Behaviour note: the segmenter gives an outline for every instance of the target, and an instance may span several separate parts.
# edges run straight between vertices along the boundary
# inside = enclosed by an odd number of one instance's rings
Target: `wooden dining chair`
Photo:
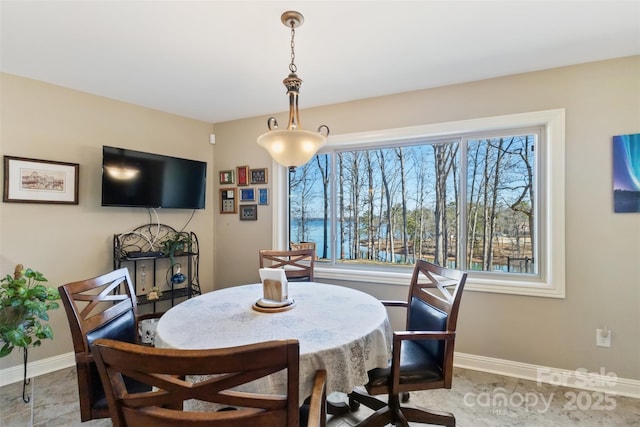
[[[297,340],[271,341],[229,348],[198,350],[185,350],[154,348],[104,339],[95,340],[93,347],[99,371],[106,389],[112,421],[115,427],[163,426],[258,427],[322,427],[326,426],[326,372],[322,370],[316,371],[313,390],[309,405],[304,411],[299,408],[299,344]],[[238,391],[236,387],[278,372],[286,370],[286,394],[269,394]],[[222,405],[223,411],[184,411],[183,401],[193,399]],[[130,392],[123,380],[124,374],[153,387],[153,392],[141,393]]]
[[[311,249],[301,249],[285,251],[275,250],[271,250],[261,249],[259,253],[260,268],[284,268],[286,276],[288,281],[314,281],[314,272],[315,250]]]
[[[290,241],[289,246],[290,250],[308,249],[312,249],[314,251],[315,255],[314,259],[318,261],[318,256],[316,250],[316,243],[314,242],[305,242],[307,241],[296,242]]]
[[[138,316],[135,292],[127,268],[122,268],[94,278],[65,284],[58,288],[68,318],[75,354],[81,418],[81,422],[110,417],[104,391],[91,350],[91,343],[98,338],[109,338],[134,343],[138,341],[138,322],[144,319],[161,317],[162,312]],[[134,388],[147,390],[147,387],[132,380],[128,380]]]
[[[359,402],[376,411],[359,425],[364,427],[381,426],[392,424],[399,426],[408,426],[408,421],[449,426],[455,426],[455,417],[452,413],[424,409],[400,404],[401,394],[407,401],[409,391],[443,388],[450,389],[452,382],[454,347],[459,306],[467,274],[461,271],[449,269],[418,259],[414,268],[407,301],[382,301],[384,305],[391,307],[404,307],[406,311],[406,330],[393,332],[392,359],[389,367],[374,369],[368,373],[369,381],[366,387],[367,393],[355,391],[349,394],[349,403],[354,410]],[[380,394],[387,394],[389,399],[385,402],[373,397]]]

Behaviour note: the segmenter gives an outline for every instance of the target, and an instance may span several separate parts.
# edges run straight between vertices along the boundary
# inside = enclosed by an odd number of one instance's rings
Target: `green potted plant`
[[[29,347],[37,347],[41,345],[41,340],[54,338],[51,326],[47,322],[49,318],[48,311],[60,307],[56,301],[61,298],[57,289],[43,285],[47,280],[41,273],[30,268],[24,269],[22,265],[17,264],[13,276],[8,274],[0,280],[0,345],[0,357],[5,357],[11,353],[15,347],[22,348],[24,353],[24,385],[28,384],[26,377],[26,371]],[[23,386],[23,398],[27,403],[29,399],[25,397],[25,390]]]
[[[162,252],[170,257],[171,262],[171,266],[175,265],[175,255],[179,255],[190,250],[191,240],[189,233],[185,232],[177,232],[162,242]]]

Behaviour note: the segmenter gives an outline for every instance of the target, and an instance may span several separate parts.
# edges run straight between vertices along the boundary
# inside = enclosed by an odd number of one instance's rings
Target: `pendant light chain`
[[[291,73],[296,73],[297,71],[297,67],[295,64],[295,24],[292,20],[291,25],[291,62],[289,66],[289,69]]]

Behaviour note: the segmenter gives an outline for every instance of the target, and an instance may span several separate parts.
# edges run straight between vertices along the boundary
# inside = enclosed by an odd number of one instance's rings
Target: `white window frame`
[[[484,132],[505,129],[540,126],[544,127],[544,137],[539,151],[541,172],[538,184],[541,218],[539,234],[541,239],[539,251],[545,262],[540,262],[539,276],[535,281],[525,277],[521,280],[510,277],[502,278],[497,275],[474,275],[470,272],[465,289],[475,291],[558,298],[565,298],[565,109],[540,111],[399,128],[370,131],[330,136],[325,151],[340,148],[361,148],[390,141],[398,142],[411,141],[420,138],[434,138],[473,132]],[[339,280],[396,285],[408,285],[411,272],[376,268],[352,268],[316,263],[314,274],[319,279]],[[288,169],[273,162],[273,248],[288,248]]]

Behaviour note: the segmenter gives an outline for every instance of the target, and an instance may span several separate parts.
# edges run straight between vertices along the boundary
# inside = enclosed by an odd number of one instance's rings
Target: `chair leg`
[[[395,422],[395,426],[409,427],[408,421],[405,415],[402,411],[402,408],[400,404],[399,396],[397,394],[393,395],[389,395],[389,400],[388,404],[390,409],[392,413],[392,417]]]
[[[368,417],[364,420],[358,423],[358,427],[379,427],[386,426],[391,423],[397,427],[409,427],[407,419],[403,413],[399,401],[399,395],[390,395],[388,405],[384,404],[384,406]],[[359,393],[359,397],[364,396]],[[367,406],[366,403],[362,402]]]
[[[408,421],[415,422],[445,426],[450,427],[455,427],[456,423],[454,415],[448,412],[429,410],[408,406],[404,406],[400,409]]]
[[[378,410],[364,420],[360,421],[357,425],[359,427],[382,427],[386,426],[394,421],[392,412],[390,407],[385,406],[385,407]]]
[[[383,408],[387,406],[386,403],[368,394],[361,392],[357,390],[353,390],[352,392],[348,394],[349,400],[349,406],[352,408],[356,407],[358,403],[360,403],[375,411]]]
[[[405,401],[405,392],[400,395],[390,395],[388,404],[370,395],[354,389],[349,395],[349,405],[353,408],[356,403],[360,403],[376,411],[364,420],[357,424],[360,427],[380,427],[392,424],[398,426],[409,427],[408,421],[452,427],[455,427],[455,418],[453,414],[448,412],[428,410],[410,406],[400,406],[400,400]]]

